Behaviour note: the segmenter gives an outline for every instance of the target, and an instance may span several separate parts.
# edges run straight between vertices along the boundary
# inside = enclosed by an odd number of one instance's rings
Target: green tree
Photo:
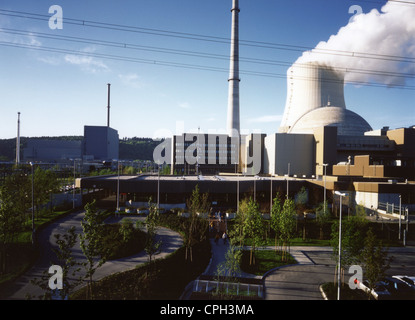
[[[273,203],[270,218],[271,228],[274,232],[275,248],[276,253],[278,250],[279,245],[278,244],[281,237],[280,227],[280,223],[282,207],[281,201],[279,193],[278,192],[273,200]]]
[[[251,239],[252,243],[250,253],[250,265],[255,264],[255,249],[263,243],[263,238],[265,230],[262,216],[260,212],[258,203],[251,198],[249,201],[246,209],[244,223],[244,234]]]
[[[55,173],[51,170],[44,170],[40,167],[36,167],[34,174],[34,199],[36,211],[38,213],[40,208],[42,204],[48,203],[51,199],[52,194],[58,191],[59,185],[57,177]]]
[[[320,239],[324,239],[324,226],[330,221],[331,217],[331,215],[328,209],[327,200],[325,203],[321,203],[316,209],[316,222],[319,227],[320,232],[319,235]]]
[[[341,246],[341,266],[348,266],[359,263],[360,259],[361,252],[364,247],[364,241],[367,230],[368,224],[367,220],[361,218],[357,216],[352,216],[346,219],[342,219],[342,228],[341,235],[342,233]],[[333,248],[333,254],[335,259],[338,260],[339,246],[339,220],[332,224],[332,231],[331,244]]]
[[[195,188],[192,192],[191,198],[187,202],[187,207],[190,213],[189,222],[185,236],[184,240],[186,248],[185,259],[187,260],[190,254],[190,261],[193,262],[193,256],[192,249],[195,244],[206,239],[206,232],[208,228],[208,222],[197,215],[200,214],[209,213],[210,204],[208,200],[208,193],[201,194],[197,184]]]
[[[289,257],[285,253],[289,252],[287,249],[289,245],[295,229],[296,219],[296,211],[294,201],[288,197],[284,202],[281,213],[281,217],[279,220],[279,229],[281,234],[281,238],[283,243],[283,248],[281,258],[284,262]]]
[[[369,299],[370,297],[370,293],[375,287],[376,283],[383,279],[387,270],[389,269],[390,265],[391,257],[387,257],[388,253],[383,246],[382,242],[376,238],[376,236],[370,227],[364,240],[364,248],[361,253],[362,266],[365,272],[365,276],[368,282],[369,292]]]
[[[157,241],[156,236],[158,221],[159,221],[158,210],[156,204],[152,203],[150,198],[148,205],[149,209],[149,213],[147,217],[145,222],[147,230],[145,244],[145,250],[147,254],[149,259],[150,268],[151,270],[152,257],[161,251],[162,240]]]
[[[83,253],[86,259],[85,267],[86,273],[84,278],[88,280],[87,289],[87,298],[93,299],[93,276],[97,269],[103,265],[106,261],[106,257],[108,254],[102,245],[103,233],[103,222],[100,213],[95,206],[95,199],[92,203],[88,203],[85,207],[85,215],[81,225],[83,229],[83,232],[80,236],[80,245]]]
[[[246,235],[244,231],[244,226],[246,215],[248,204],[249,200],[245,198],[241,200],[239,204],[239,208],[238,212],[236,212],[235,218],[233,221],[232,227],[230,228],[228,232],[229,238],[231,245],[241,248],[243,247]]]
[[[31,281],[33,284],[37,285],[43,289],[45,293],[41,298],[47,300],[58,297],[62,300],[66,300],[72,292],[76,286],[80,284],[82,280],[76,277],[81,268],[80,267],[81,264],[75,260],[72,250],[77,241],[78,236],[76,233],[74,225],[63,235],[59,234],[54,235],[58,248],[54,248],[52,249],[56,256],[57,261],[51,261],[51,265],[58,264],[62,269],[62,277],[63,287],[57,292],[52,292],[49,286],[49,279],[51,275],[49,273],[46,269],[41,279],[35,279]],[[73,280],[70,280],[69,276],[70,274]]]
[[[10,245],[16,241],[19,234],[31,226],[30,219],[29,221],[25,215],[26,211],[30,208],[31,202],[31,185],[27,175],[22,170],[15,170],[13,173],[5,178],[3,183],[0,187],[0,274],[8,271],[10,252]],[[25,222],[30,223],[30,224],[25,226]]]

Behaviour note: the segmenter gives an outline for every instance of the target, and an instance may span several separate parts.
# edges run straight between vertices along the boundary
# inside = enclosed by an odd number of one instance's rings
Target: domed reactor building
[[[306,63],[295,63],[288,69],[287,76],[287,97],[285,109],[279,130],[280,133],[312,133],[315,128],[326,126],[336,126],[338,135],[358,136],[372,130],[371,126],[362,117],[346,108],[344,93],[344,74],[335,70],[331,67],[325,66],[315,62],[310,62]]]

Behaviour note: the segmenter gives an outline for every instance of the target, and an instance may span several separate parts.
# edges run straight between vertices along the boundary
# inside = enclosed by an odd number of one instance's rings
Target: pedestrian
[[[223,242],[225,245],[227,241],[227,235],[225,231],[222,236]]]

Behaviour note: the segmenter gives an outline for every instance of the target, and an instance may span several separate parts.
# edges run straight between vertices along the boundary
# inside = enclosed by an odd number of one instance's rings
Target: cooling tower
[[[324,66],[316,62],[302,63],[304,64],[295,63],[288,69],[287,76],[287,96],[285,109],[279,130],[280,133],[313,133],[314,128],[322,126],[337,126],[339,135],[361,135],[365,132],[371,130],[370,125],[362,118],[358,115],[346,109],[344,94],[344,75],[330,67]]]

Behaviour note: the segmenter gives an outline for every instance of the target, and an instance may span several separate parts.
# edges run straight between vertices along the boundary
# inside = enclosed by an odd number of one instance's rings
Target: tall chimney
[[[107,113],[107,127],[110,127],[110,88],[111,84],[110,83],[106,84],[108,85],[108,96]]]
[[[228,135],[232,137],[239,136],[240,132],[240,121],[239,88],[239,84],[240,80],[239,75],[239,11],[240,13],[239,4],[239,0],[233,0],[232,15],[232,27],[230,59],[230,70],[228,82],[229,83],[228,100],[228,104],[227,125]]]
[[[20,163],[20,112],[18,112],[17,132],[16,145],[16,165],[19,165]]]

